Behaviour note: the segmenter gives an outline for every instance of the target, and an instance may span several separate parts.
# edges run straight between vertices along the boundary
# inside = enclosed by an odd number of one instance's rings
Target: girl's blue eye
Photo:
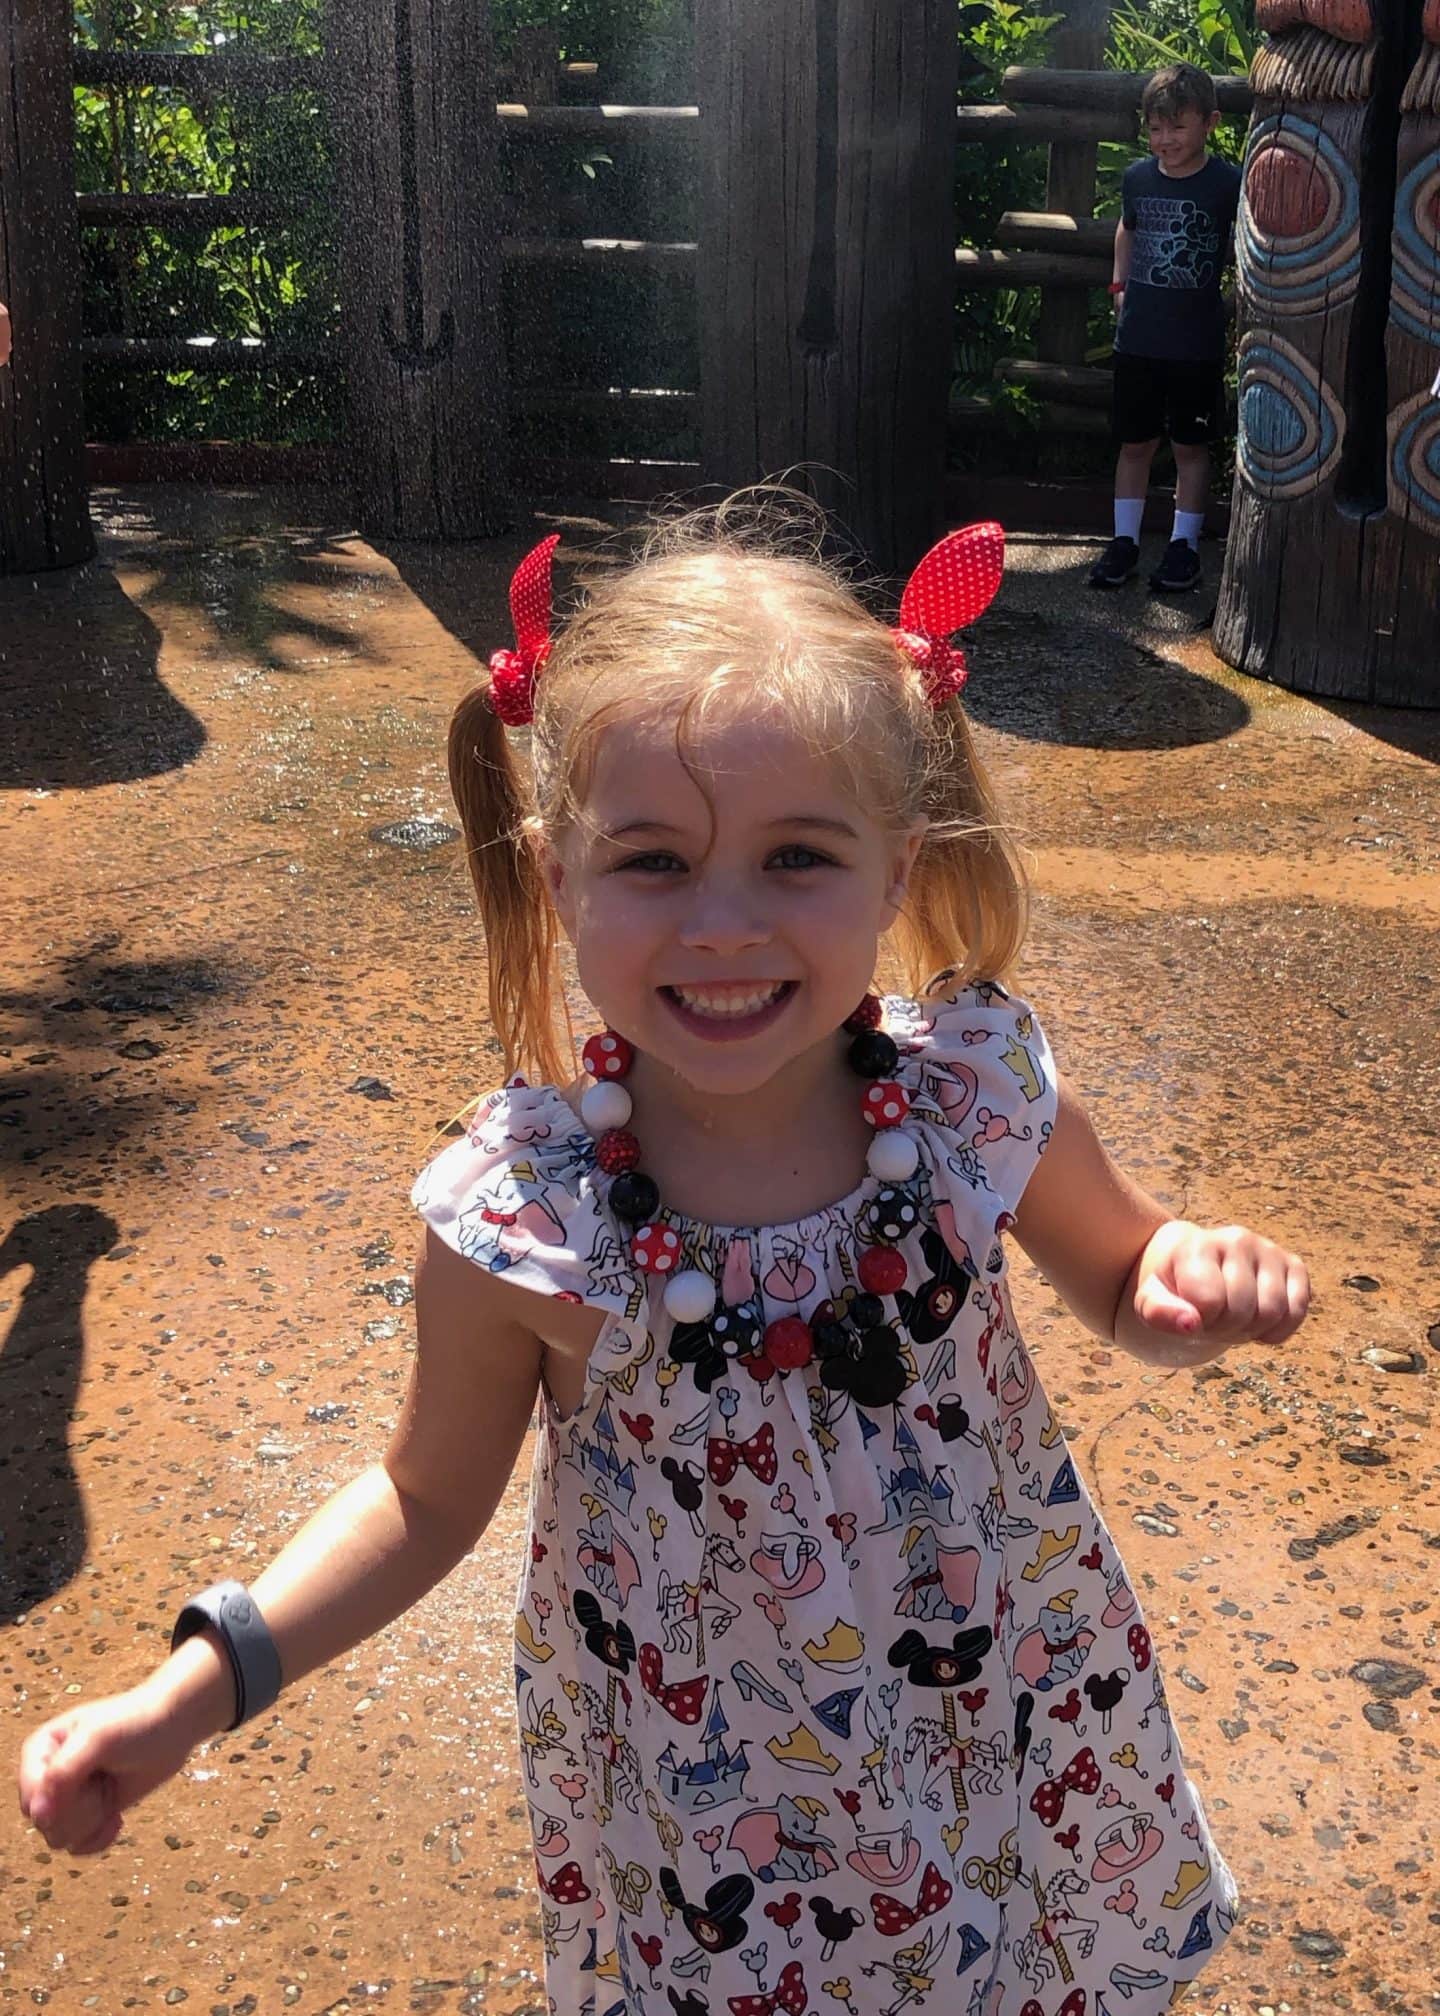
[[[637,870],[643,873],[656,874],[670,872],[675,869],[684,870],[685,863],[672,853],[657,850],[649,853],[630,855],[616,864],[614,872],[627,872]]]
[[[770,864],[789,871],[797,871],[820,867],[836,866],[832,858],[800,843],[792,843],[777,850],[770,856]]]

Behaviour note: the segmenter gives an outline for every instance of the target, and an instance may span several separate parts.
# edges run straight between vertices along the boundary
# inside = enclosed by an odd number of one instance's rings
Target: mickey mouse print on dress
[[[846,1202],[785,1227],[704,1227],[666,1210],[679,1261],[716,1282],[716,1321],[679,1322],[665,1310],[662,1285],[636,1268],[591,1136],[555,1088],[512,1085],[422,1175],[416,1201],[445,1239],[524,1286],[577,1298],[605,1314],[580,1406],[566,1417],[547,1402],[536,1443],[531,1546],[516,1627],[516,1676],[538,1862],[560,1870],[541,1899],[554,2016],[741,2016],[791,2007],[806,2016],[1157,2016],[1232,1929],[1236,1893],[1178,1753],[1154,1652],[1119,1555],[1089,1498],[1012,1317],[1003,1237],[1054,1122],[1054,1073],[1041,1025],[1026,1006],[991,984],[882,1004],[919,1166],[898,1185],[873,1176]],[[802,1363],[760,1362],[757,1344],[788,1322],[837,1346]],[[883,1384],[823,1377],[829,1363],[858,1367],[878,1330],[889,1332]],[[879,1250],[900,1262],[861,1280],[860,1257]]]

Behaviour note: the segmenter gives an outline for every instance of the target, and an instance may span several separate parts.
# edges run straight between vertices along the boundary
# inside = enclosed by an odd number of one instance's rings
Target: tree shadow
[[[116,1245],[120,1233],[113,1219],[95,1206],[78,1203],[48,1207],[18,1221],[0,1245],[0,1279],[23,1266],[32,1270],[0,1359],[0,1622],[9,1622],[63,1590],[84,1563],[88,1524],[69,1449],[69,1433],[84,1360],[83,1302],[90,1266]]]
[[[158,675],[160,636],[154,625],[118,583],[107,560],[98,559],[81,567],[38,576],[0,579],[0,681],[6,694],[6,733],[0,745],[0,789],[84,789],[157,775],[192,762],[207,742],[203,725],[168,689]]]
[[[451,635],[483,664],[495,650],[514,643],[508,589],[517,564],[539,541],[557,531],[564,539],[555,559],[555,594],[562,607],[577,568],[584,572],[618,560],[622,551],[616,538],[635,514],[633,507],[597,503],[589,509],[560,505],[542,510],[518,509],[516,529],[489,540],[449,546],[398,540],[371,539],[368,543],[392,565],[401,581]]]
[[[283,599],[286,588],[336,588],[362,594],[377,585],[375,578],[355,568],[342,543],[358,538],[345,494],[317,486],[275,486],[251,494],[175,484],[101,493],[94,512],[106,561],[148,576],[134,598],[142,609],[194,611],[214,638],[201,648],[229,659],[242,656],[265,670],[303,674],[312,665],[365,656],[356,624],[326,620]]]
[[[23,1062],[12,1066],[0,1091],[0,1166],[38,1163],[61,1150],[73,1171],[77,1142],[93,1153],[154,1133],[160,1112],[176,1108],[177,1093],[167,1090],[165,1055],[171,1034],[193,1022],[215,996],[237,997],[248,983],[239,971],[206,957],[129,961],[110,958],[120,940],[110,936],[63,960],[56,979],[25,988],[0,989],[0,1013]],[[63,1060],[76,1050],[109,1056],[99,1068],[81,1073]],[[138,1021],[145,1030],[127,1042],[126,1034]]]
[[[1222,740],[1245,728],[1252,712],[1241,696],[1136,640],[1114,624],[1078,615],[1052,616],[1021,608],[994,607],[964,642],[971,673],[965,691],[966,711],[978,722],[1030,741],[1102,749],[1168,750]]]

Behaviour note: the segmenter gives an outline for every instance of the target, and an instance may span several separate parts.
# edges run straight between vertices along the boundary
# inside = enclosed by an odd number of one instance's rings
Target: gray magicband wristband
[[[172,1652],[193,1636],[210,1629],[220,1637],[232,1670],[236,1696],[236,1716],[228,1727],[233,1730],[274,1703],[283,1685],[278,1649],[253,1597],[241,1583],[232,1581],[213,1586],[187,1601],[175,1623],[171,1645]]]

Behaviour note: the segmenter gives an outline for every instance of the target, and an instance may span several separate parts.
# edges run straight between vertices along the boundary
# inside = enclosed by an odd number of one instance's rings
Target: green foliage
[[[77,183],[83,191],[188,195],[268,194],[297,200],[295,215],[204,232],[194,227],[90,226],[83,233],[85,327],[88,334],[266,339],[284,346],[323,346],[339,333],[333,219],[333,178],[327,122],[316,94],[187,93],[172,89],[114,85],[75,92]],[[103,362],[87,370],[87,423],[94,438],[334,439],[340,427],[336,379],[325,372],[278,366],[264,373],[164,372]],[[599,62],[607,85],[643,98],[692,97],[691,0],[492,0],[500,60],[508,61],[524,28],[548,27],[558,40],[559,58]],[[269,56],[316,56],[322,48],[323,6],[352,0],[78,0],[74,24],[78,47],[199,54],[232,48]],[[548,229],[588,229],[563,185],[595,192],[612,181],[611,208],[634,194],[609,151],[583,146],[557,153],[559,222]],[[608,229],[640,236],[623,218]]]
[[[299,199],[296,215],[205,232],[195,227],[91,226],[82,233],[86,333],[138,336],[261,338],[293,346],[323,346],[338,324],[330,210],[331,170],[325,118],[313,94],[188,96],[174,89],[115,85],[75,92],[77,182],[80,190],[182,195],[268,195]],[[324,440],[336,434],[335,385],[325,374],[288,366],[261,373],[161,372],[106,362],[87,370],[87,425],[93,437],[113,440],[183,438]],[[259,55],[313,56],[320,50],[321,0],[197,0],[96,0],[75,10],[79,47],[203,54],[235,44]]]
[[[1242,74],[1248,70],[1258,45],[1253,0],[1145,0],[1121,0],[1112,17],[1110,52],[1113,68],[1150,71],[1175,62],[1190,62],[1215,74]]]
[[[958,296],[955,359],[956,391],[966,395],[982,395],[1023,419],[1029,410],[1028,395],[1015,388],[1002,388],[994,382],[994,365],[1003,356],[1026,353],[1040,304],[1034,291],[963,291]],[[1017,0],[973,0],[959,9],[962,97],[966,102],[998,102],[1004,69],[1017,64],[1035,65],[1044,62],[1050,36],[1064,14],[1024,6]],[[1046,150],[1038,145],[999,146],[988,144],[965,144],[957,148],[955,191],[959,245],[993,245],[996,226],[1004,210],[1043,208]]]

